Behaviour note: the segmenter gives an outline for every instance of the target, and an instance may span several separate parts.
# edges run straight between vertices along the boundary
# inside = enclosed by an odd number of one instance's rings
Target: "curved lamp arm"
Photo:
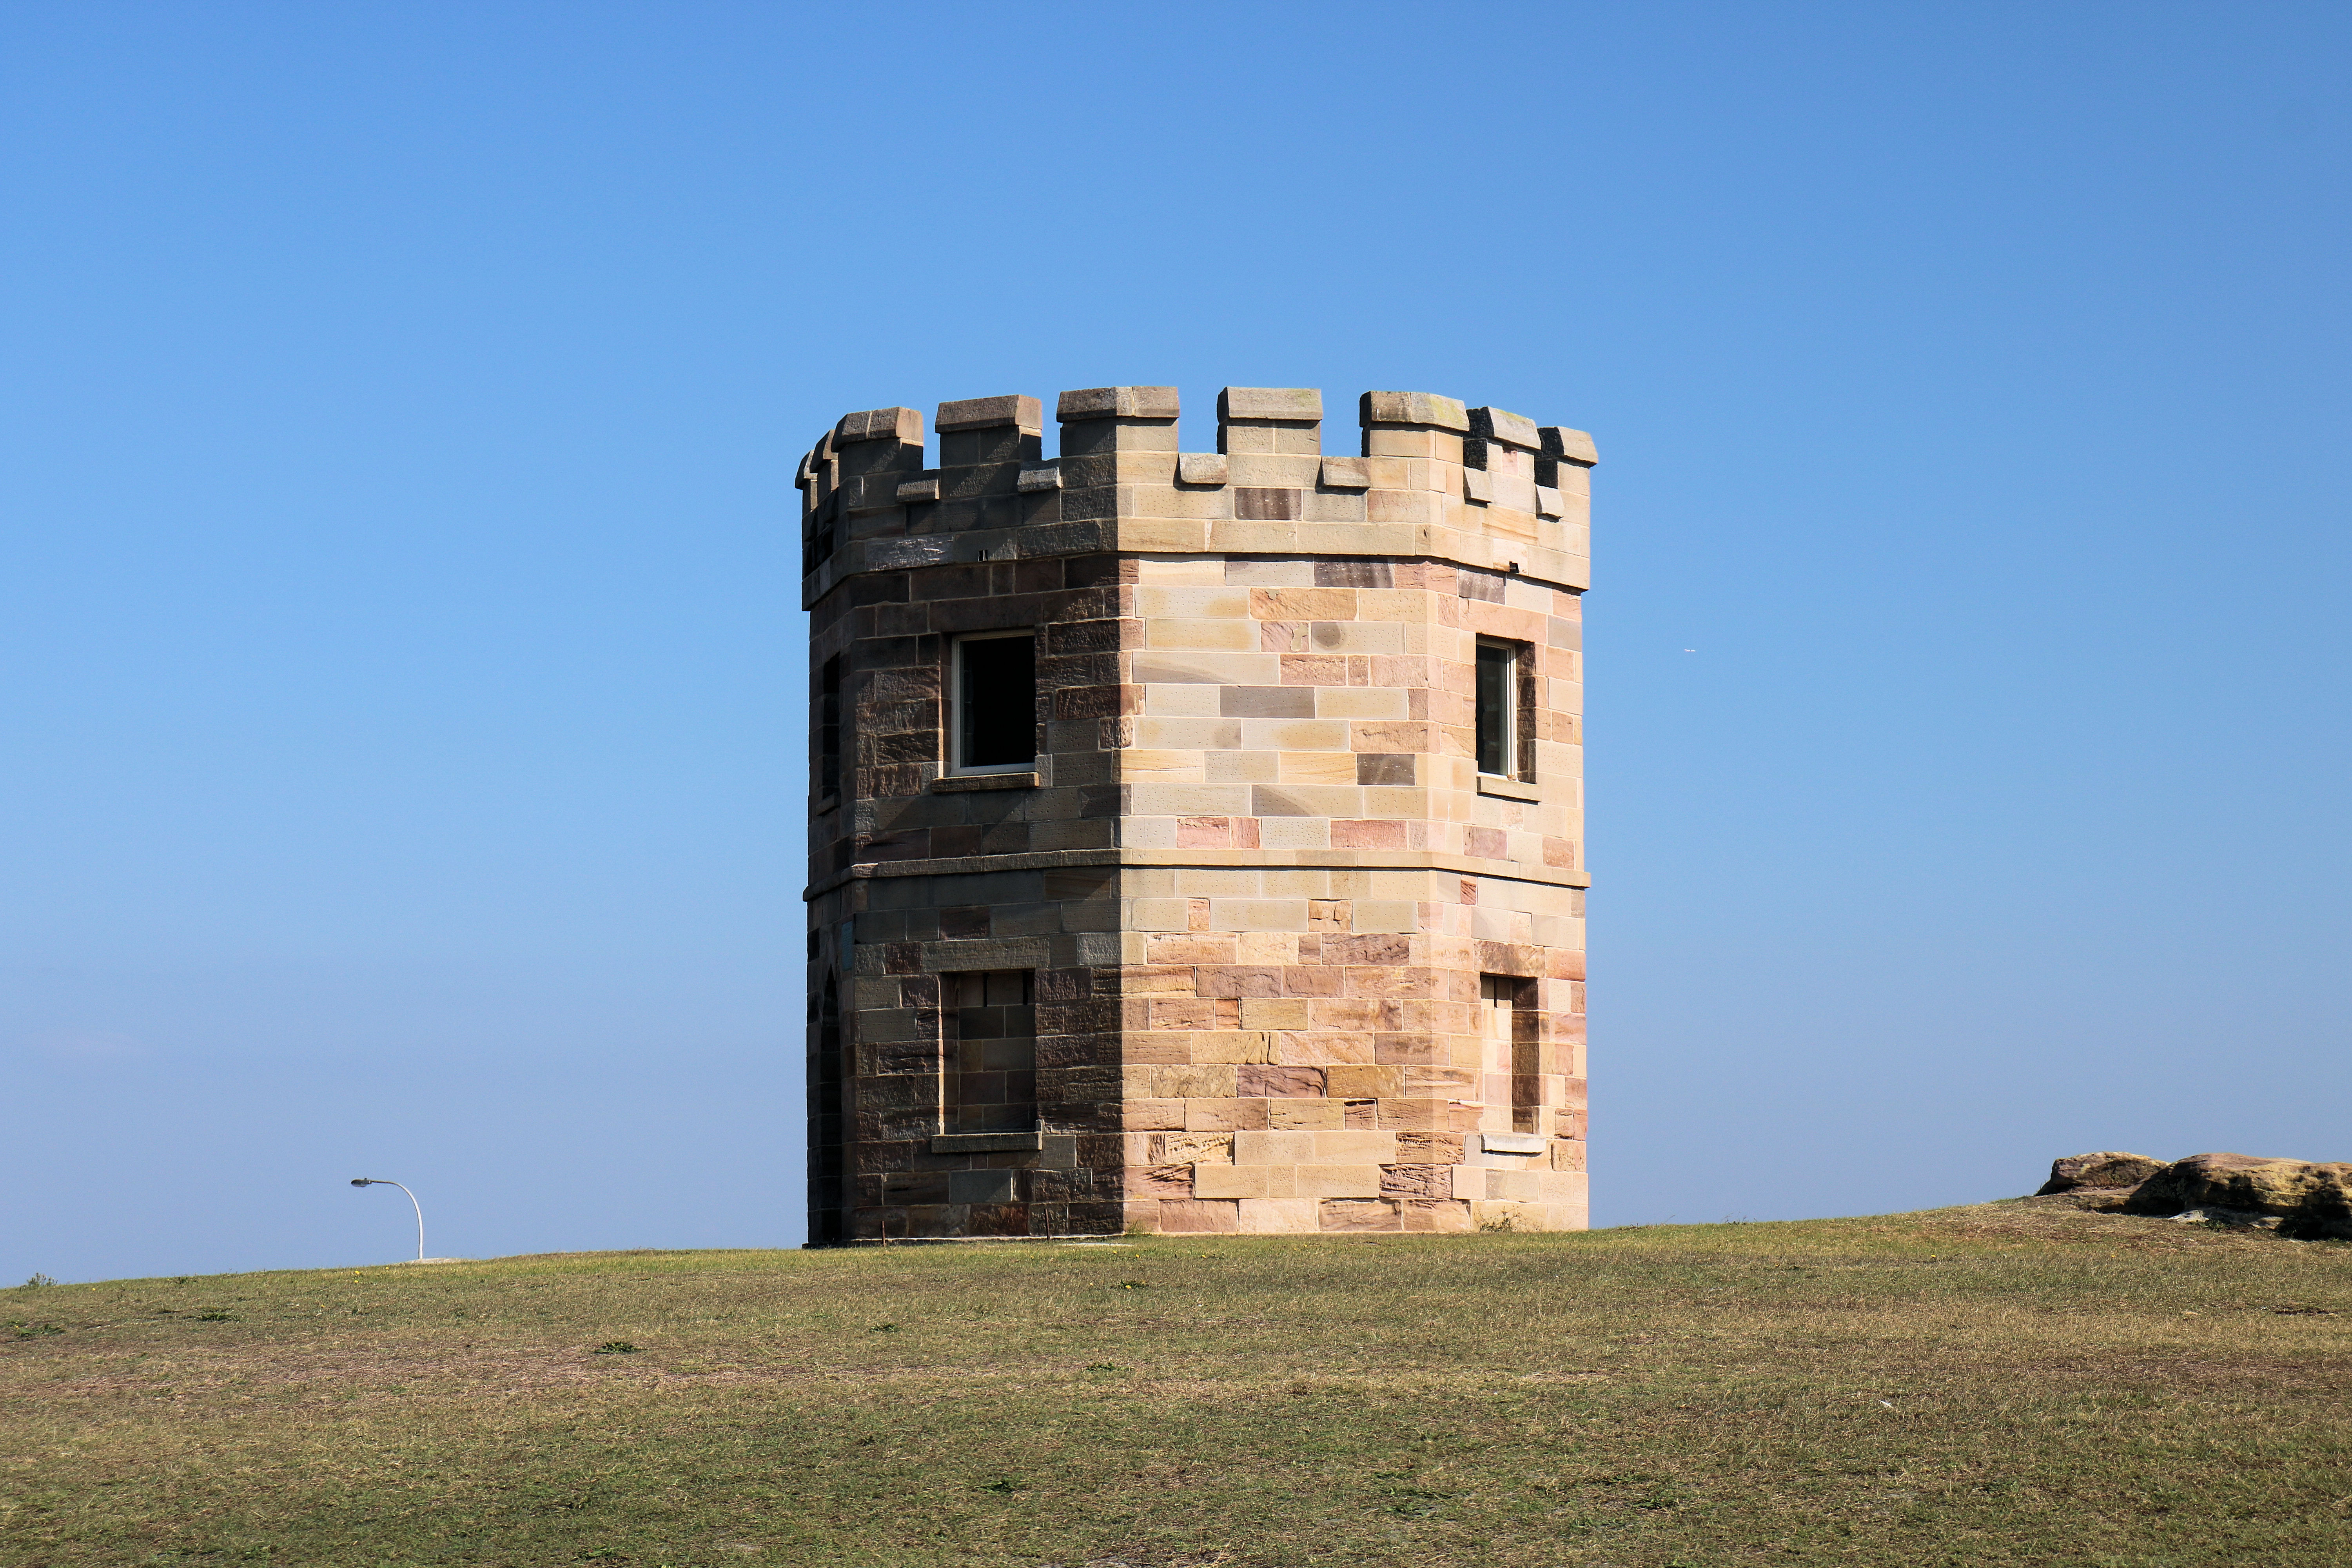
[[[415,1212],[417,1226],[417,1260],[421,1262],[425,1259],[425,1236],[421,1207],[414,1194],[398,1182],[379,1178],[353,1178],[350,1184],[358,1188],[374,1184],[385,1184],[394,1185],[409,1196]]]

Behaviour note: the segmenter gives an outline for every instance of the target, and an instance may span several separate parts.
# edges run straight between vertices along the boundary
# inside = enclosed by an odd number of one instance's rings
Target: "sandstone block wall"
[[[1582,1226],[1585,1196],[1580,607],[1587,575],[1589,437],[1423,393],[1365,394],[1357,453],[1324,454],[1315,390],[1226,388],[1215,453],[1179,451],[1174,389],[1129,386],[1063,394],[1059,458],[1042,458],[1043,405],[1012,396],[941,405],[938,465],[927,467],[921,416],[896,408],[847,416],[803,463],[804,601],[813,613],[810,986],[811,1231],[817,1241],[1179,1230],[1559,1228]],[[1036,681],[1034,765],[974,773],[952,765],[950,684],[958,637],[1011,630],[1032,638]],[[1476,691],[1486,647],[1490,736],[1482,772]]]

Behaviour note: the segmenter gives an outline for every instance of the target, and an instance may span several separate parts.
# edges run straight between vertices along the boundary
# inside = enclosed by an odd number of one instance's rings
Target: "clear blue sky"
[[[408,1246],[405,1204],[346,1178],[394,1176],[424,1194],[436,1254],[798,1241],[803,647],[792,461],[843,410],[1109,384],[1179,384],[1197,447],[1223,384],[1430,389],[1594,430],[1600,443],[1590,697],[1596,1222],[1790,1216],[1966,1202],[2029,1189],[2052,1156],[2100,1147],[2347,1157],[2347,9],[2299,5],[1376,5],[72,4],[0,8],[0,1280],[388,1260]]]

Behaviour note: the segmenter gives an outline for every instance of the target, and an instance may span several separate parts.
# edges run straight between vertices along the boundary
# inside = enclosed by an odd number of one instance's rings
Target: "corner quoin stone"
[[[1043,401],[1011,394],[940,404],[931,463],[920,412],[898,406],[845,415],[802,461],[803,604],[812,613],[808,1079],[812,1243],[1117,1234],[1581,1228],[1587,1215],[1580,604],[1589,581],[1589,435],[1430,393],[1366,392],[1354,450],[1326,454],[1316,388],[1223,388],[1215,454],[1177,451],[1178,389],[1138,386],[1063,392],[1061,457],[1042,456]],[[1034,679],[1034,760],[959,771],[951,754],[958,638],[1025,637]],[[1507,654],[1508,697],[1486,700],[1511,737],[1503,774],[1479,772],[1480,646]]]

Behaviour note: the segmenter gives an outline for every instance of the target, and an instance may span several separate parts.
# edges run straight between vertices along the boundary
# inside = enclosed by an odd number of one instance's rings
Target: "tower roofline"
[[[849,577],[913,566],[1120,553],[1315,554],[1443,562],[1580,591],[1589,585],[1588,473],[1599,457],[1588,432],[1427,392],[1370,391],[1359,397],[1357,453],[1325,453],[1319,389],[1227,387],[1219,392],[1216,450],[1186,454],[1179,443],[1180,390],[1166,386],[1110,386],[1064,391],[1055,400],[1061,454],[1043,457],[1043,400],[1014,394],[940,404],[934,463],[919,410],[894,406],[846,414],[801,462],[795,482],[803,491],[803,603],[809,606]]]

